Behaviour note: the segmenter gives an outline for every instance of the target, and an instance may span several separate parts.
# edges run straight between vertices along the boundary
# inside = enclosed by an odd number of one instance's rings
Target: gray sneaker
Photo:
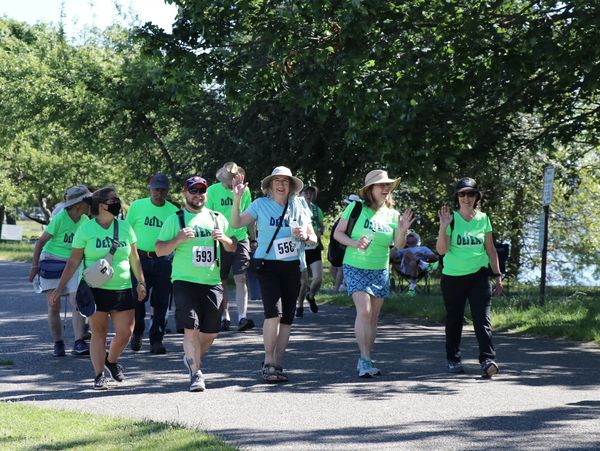
[[[499,370],[498,366],[494,360],[488,359],[481,363],[482,375],[482,377],[487,378],[491,378],[499,372]]]
[[[105,377],[103,373],[101,373],[96,376],[94,380],[94,384],[93,388],[96,390],[106,390],[108,389],[108,385]]]
[[[200,369],[194,373],[193,374],[191,378],[190,391],[193,392],[201,392],[205,390],[205,382],[204,377]]]
[[[464,374],[465,372],[462,363],[459,361],[450,361],[450,359],[447,363],[447,369],[449,373],[456,374]]]
[[[369,365],[370,361],[361,357],[359,357],[357,364],[357,366],[358,376],[362,378],[370,378],[373,376],[370,371],[371,366],[373,365]]]

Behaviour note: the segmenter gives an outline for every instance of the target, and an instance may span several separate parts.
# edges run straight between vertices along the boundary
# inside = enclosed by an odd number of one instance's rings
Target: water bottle
[[[367,230],[364,236],[368,241],[368,243],[369,243],[367,247],[363,249],[359,248],[357,250],[359,253],[364,254],[367,250],[374,238],[375,234],[372,230]]]
[[[300,241],[301,239],[301,238],[294,235],[294,230],[301,227],[300,223],[295,219],[291,219],[290,222],[290,226],[292,235],[296,241]]]
[[[41,285],[40,276],[38,275],[36,275],[32,281],[34,292],[38,294],[42,293],[42,289]]]

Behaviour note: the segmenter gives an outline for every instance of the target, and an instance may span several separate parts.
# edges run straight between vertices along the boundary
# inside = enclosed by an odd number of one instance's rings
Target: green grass
[[[16,261],[21,262],[31,262],[33,252],[35,244],[32,243],[22,242],[0,241],[0,260]]]
[[[172,424],[147,421],[140,421],[49,409],[15,403],[0,402],[0,448],[14,450],[59,450],[66,449],[89,450],[120,450],[124,449],[143,450],[234,450],[237,449],[210,435],[195,430],[183,428]]]
[[[592,341],[600,344],[600,304],[597,300],[600,296],[600,287],[547,287],[545,305],[540,307],[538,297],[538,287],[512,284],[509,295],[492,299],[492,324],[495,330],[523,333],[554,338],[563,338],[580,341]],[[442,324],[446,315],[439,288],[439,280],[432,279],[431,294],[418,294],[414,297],[394,293],[384,304],[382,313],[391,314],[421,318]],[[343,294],[329,294],[321,293],[319,297],[319,302],[331,303],[344,306],[353,306],[351,299]],[[472,322],[468,305],[465,312],[467,323]],[[326,275],[324,286],[331,288],[331,279]]]

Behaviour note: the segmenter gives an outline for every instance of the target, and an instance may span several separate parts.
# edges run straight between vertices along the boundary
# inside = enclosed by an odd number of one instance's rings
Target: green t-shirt
[[[126,217],[126,221],[131,225],[138,239],[138,249],[148,252],[155,251],[155,243],[164,221],[171,215],[175,213],[178,209],[175,205],[167,201],[163,206],[157,206],[152,203],[151,198],[145,198],[136,200],[132,203]]]
[[[489,263],[489,258],[486,251],[485,244],[485,234],[492,231],[492,227],[487,214],[477,211],[475,215],[470,221],[466,221],[458,212],[454,212],[454,230],[452,231],[449,225],[446,230],[446,235],[451,237],[448,252],[444,255],[442,272],[444,275],[457,276],[472,274],[478,271],[483,267],[487,267]]]
[[[53,237],[43,246],[43,251],[66,259],[70,257],[72,245],[75,233],[79,227],[89,221],[88,215],[82,215],[76,224],[69,215],[67,210],[63,209],[54,217],[53,217],[45,231]]]
[[[74,248],[83,249],[84,255],[84,265],[86,268],[92,265],[99,260],[106,257],[109,252],[112,245],[114,233],[114,221],[107,230],[99,225],[96,220],[91,220],[81,226],[75,234],[72,246]],[[119,227],[118,232],[118,247],[113,257],[112,266],[114,270],[112,278],[99,288],[110,290],[124,290],[132,287],[131,280],[131,270],[129,261],[129,257],[131,252],[131,245],[136,243],[137,239],[135,233],[129,224],[123,220],[118,220]]]
[[[361,269],[379,270],[388,268],[389,262],[390,244],[392,244],[394,236],[394,232],[397,227],[399,214],[397,210],[391,209],[385,206],[376,211],[363,205],[360,216],[359,216],[350,236],[353,240],[357,240],[371,231],[373,235],[373,239],[370,244],[364,252],[360,252],[356,248],[348,246],[345,253],[343,263]],[[355,201],[347,206],[342,215],[345,220],[349,220]]]
[[[231,212],[233,204],[233,191],[228,189],[220,182],[218,182],[210,186],[207,191],[206,208],[219,212],[229,221],[231,218]],[[232,232],[231,237],[235,237],[238,241],[243,240],[248,238],[248,230],[246,226],[239,228],[229,228]],[[241,212],[245,211],[252,202],[250,191],[247,187],[242,196],[240,210]]]
[[[220,246],[216,245],[218,256],[214,257],[214,241],[210,236],[215,227],[215,219],[218,224],[218,228],[222,230],[225,235],[232,236],[227,219],[221,214],[216,214],[205,207],[200,213],[193,214],[184,209],[184,217],[186,226],[195,230],[195,237],[178,244],[174,251],[172,266],[171,281],[177,280],[208,285],[216,285],[220,283],[220,269],[216,262],[220,260]],[[174,238],[180,230],[179,217],[175,213],[165,220],[158,237],[159,241],[168,241]]]
[[[323,223],[324,219],[324,215],[322,210],[316,204],[312,203],[308,206],[311,212],[313,230],[318,233],[322,233],[321,227]]]

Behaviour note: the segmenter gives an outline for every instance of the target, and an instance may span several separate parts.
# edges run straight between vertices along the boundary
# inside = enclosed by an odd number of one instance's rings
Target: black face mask
[[[119,212],[120,213],[121,208],[121,204],[120,202],[116,202],[112,204],[107,204],[107,211],[110,213],[114,216],[118,216]]]

